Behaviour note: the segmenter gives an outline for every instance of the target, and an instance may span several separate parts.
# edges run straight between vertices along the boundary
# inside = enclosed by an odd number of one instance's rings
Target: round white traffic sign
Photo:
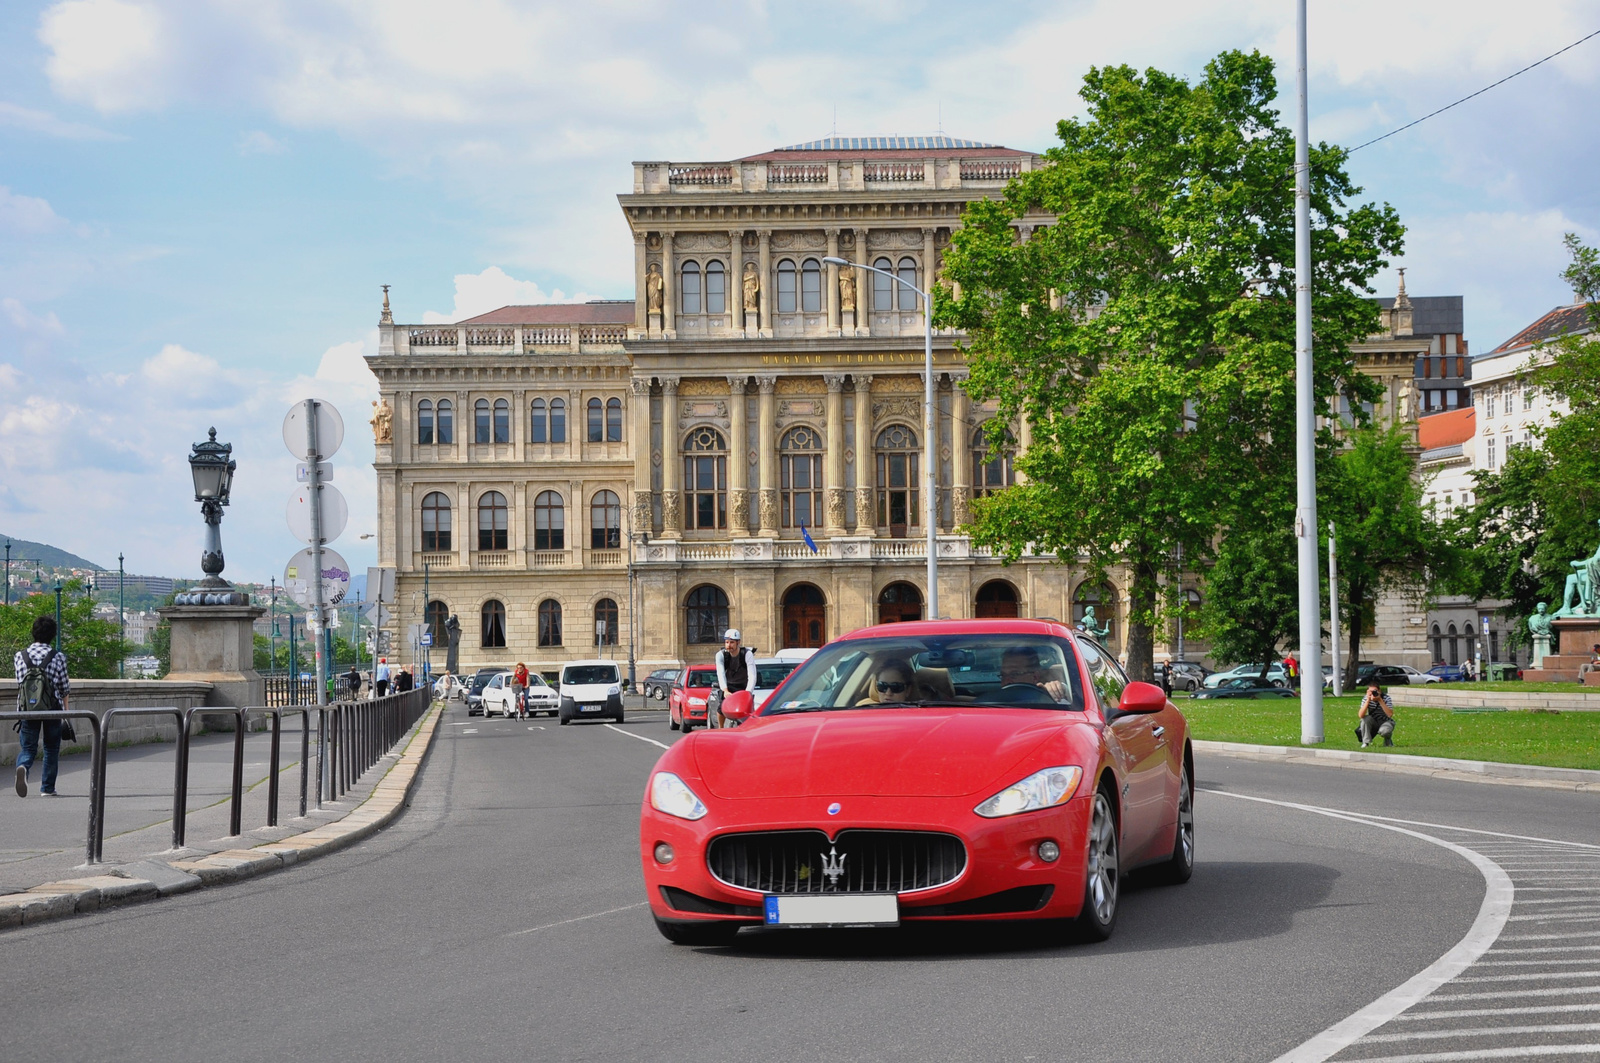
[[[283,584],[295,602],[308,609],[315,609],[312,550],[305,548],[294,555],[286,565]],[[325,607],[339,603],[349,591],[351,580],[351,570],[344,558],[336,551],[324,547],[322,554],[322,567],[321,578]]]
[[[338,538],[347,525],[349,514],[347,502],[335,486],[323,483],[318,494],[320,498],[321,543],[325,544]],[[310,485],[299,485],[291,496],[287,508],[287,520],[289,528],[296,538],[305,543],[313,543],[312,522],[312,490]]]
[[[344,436],[344,427],[341,415],[333,405],[323,400],[314,400],[317,404],[317,459],[325,461],[333,456],[341,446]],[[312,460],[308,437],[308,401],[302,401],[293,405],[286,416],[283,425],[283,439],[291,454],[303,461]]]

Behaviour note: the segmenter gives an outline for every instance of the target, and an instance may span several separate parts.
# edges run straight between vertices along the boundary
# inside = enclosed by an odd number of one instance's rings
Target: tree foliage
[[[1210,642],[1210,654],[1218,660],[1263,662],[1263,673],[1278,656],[1278,646],[1298,632],[1297,542],[1292,529],[1293,498],[1280,497],[1292,492],[1281,490],[1263,506],[1265,520],[1240,522],[1221,538],[1213,563],[1206,576],[1207,593],[1202,601],[1199,634]]]
[[[999,400],[991,441],[1019,414],[1032,426],[1032,444],[1016,463],[1028,481],[977,505],[974,536],[1014,558],[1030,542],[1073,562],[1086,553],[1092,568],[1126,565],[1131,576],[1130,669],[1149,679],[1161,572],[1177,547],[1193,562],[1207,559],[1219,529],[1253,518],[1256,487],[1293,476],[1294,414],[1293,139],[1274,111],[1277,88],[1270,58],[1230,51],[1212,61],[1196,85],[1157,70],[1091,69],[1081,91],[1089,116],[1058,123],[1059,144],[997,199],[972,203],[952,241],[938,303],[941,323],[965,329],[973,396]],[[1311,152],[1317,396],[1322,402],[1341,389],[1358,401],[1376,397],[1376,383],[1354,371],[1349,345],[1376,331],[1378,313],[1367,282],[1401,246],[1403,229],[1390,207],[1345,205],[1359,191],[1344,174],[1340,149],[1318,144]],[[1016,225],[1023,218],[1043,226],[1019,242]]]
[[[126,651],[117,623],[94,617],[94,601],[83,594],[81,581],[73,580],[63,585],[60,645],[68,660],[69,674],[75,678],[117,678],[119,664]],[[39,616],[55,616],[55,594],[41,593],[27,596],[9,606],[0,606],[0,650],[8,670],[16,652],[31,643],[32,622]]]

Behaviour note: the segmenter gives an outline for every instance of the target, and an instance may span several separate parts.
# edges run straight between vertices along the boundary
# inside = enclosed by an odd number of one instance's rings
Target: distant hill
[[[24,558],[36,560],[44,565],[55,567],[88,568],[101,569],[105,567],[66,551],[49,545],[0,535],[0,558],[4,557],[3,550],[5,542],[9,541],[11,545],[11,555],[13,559]]]

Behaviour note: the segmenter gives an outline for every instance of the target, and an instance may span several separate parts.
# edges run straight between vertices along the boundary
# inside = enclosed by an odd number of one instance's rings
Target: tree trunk
[[[1130,677],[1136,681],[1155,682],[1153,663],[1154,625],[1149,620],[1154,614],[1159,589],[1157,568],[1154,564],[1142,560],[1132,563],[1133,578],[1130,588],[1130,605],[1126,651],[1126,664]],[[1135,622],[1138,617],[1143,617],[1143,621]]]
[[[1346,691],[1354,691],[1359,665],[1359,653],[1361,641],[1365,591],[1360,582],[1353,580],[1349,583],[1349,603],[1350,614],[1347,620],[1349,632],[1348,657],[1344,685]]]

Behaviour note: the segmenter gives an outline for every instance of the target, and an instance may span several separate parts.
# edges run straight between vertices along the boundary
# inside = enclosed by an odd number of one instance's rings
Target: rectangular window
[[[1494,469],[1496,466],[1496,449],[1495,438],[1492,436],[1485,436],[1486,450],[1486,464],[1487,468]]]
[[[565,404],[562,400],[552,400],[550,407],[550,428],[549,435],[551,443],[566,443],[566,427]]]
[[[1495,393],[1491,391],[1486,394],[1485,401],[1485,413],[1486,419],[1493,419],[1495,416]]]
[[[1447,408],[1452,410],[1458,408],[1459,398],[1459,391],[1452,389],[1445,393]]]
[[[453,408],[447,402],[440,402],[437,411],[437,442],[446,445],[453,444]]]
[[[719,263],[713,263],[708,266],[705,278],[706,284],[706,313],[711,314],[724,314],[726,309],[725,298],[725,274]]]
[[[1534,406],[1534,388],[1525,388],[1523,391],[1523,411],[1531,411]]]

